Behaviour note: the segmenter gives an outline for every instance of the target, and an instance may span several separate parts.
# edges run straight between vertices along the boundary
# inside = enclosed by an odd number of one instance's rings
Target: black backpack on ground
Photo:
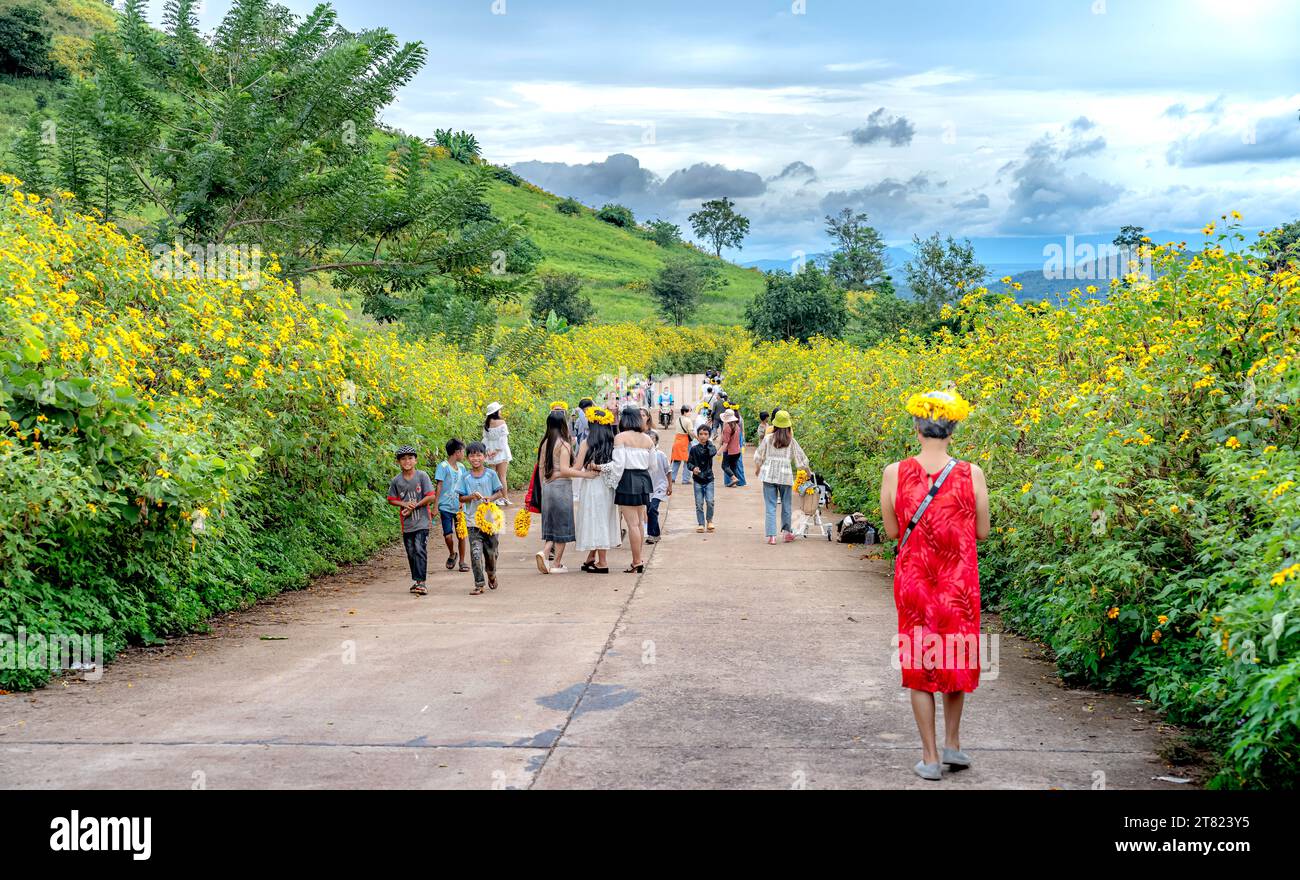
[[[840,521],[836,527],[839,537],[839,542],[849,544],[872,544],[879,543],[880,538],[877,530],[862,513],[853,513]]]

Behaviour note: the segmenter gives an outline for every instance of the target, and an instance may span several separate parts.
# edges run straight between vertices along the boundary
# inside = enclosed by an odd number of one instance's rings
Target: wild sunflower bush
[[[837,503],[879,516],[878,489],[882,467],[915,452],[913,430],[903,405],[911,393],[952,384],[974,407],[956,435],[953,454],[980,463],[989,477],[995,535],[980,551],[985,598],[1017,629],[1052,645],[1062,672],[1071,679],[1144,692],[1175,721],[1203,725],[1223,753],[1217,786],[1295,786],[1300,755],[1300,485],[1296,411],[1300,387],[1300,274],[1294,264],[1274,271],[1245,248],[1233,215],[1223,233],[1210,223],[1204,249],[1194,254],[1183,245],[1149,246],[1157,280],[1129,276],[1100,301],[1076,290],[1064,308],[975,293],[947,316],[954,327],[926,340],[905,335],[867,350],[837,341],[738,345],[727,363],[729,388],[756,407],[784,406],[794,414],[799,441],[835,487]]]
[[[69,194],[52,200],[25,193],[14,177],[0,176],[0,633],[103,634],[108,651],[200,626],[208,616],[301,585],[340,562],[360,559],[398,534],[383,495],[396,445],[409,442],[421,449],[421,467],[433,468],[448,437],[479,438],[485,404],[500,400],[512,427],[518,481],[528,475],[533,441],[541,432],[550,401],[593,393],[605,376],[647,369],[657,349],[697,344],[678,331],[626,325],[584,329],[546,338],[524,373],[487,362],[481,354],[351,326],[343,311],[302,300],[278,275],[274,259],[239,276],[211,280],[181,253],[162,259],[111,225],[77,212]],[[46,680],[46,670],[0,668],[0,687],[31,687]]]

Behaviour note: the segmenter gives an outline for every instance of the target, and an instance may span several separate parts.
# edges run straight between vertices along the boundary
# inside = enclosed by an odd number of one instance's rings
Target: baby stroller
[[[830,493],[828,485],[809,468],[807,481],[800,486],[796,501],[798,508],[803,515],[802,522],[795,526],[792,533],[799,537],[810,538],[810,532],[820,532],[828,541],[832,541],[833,524],[823,520],[822,511],[828,507]]]

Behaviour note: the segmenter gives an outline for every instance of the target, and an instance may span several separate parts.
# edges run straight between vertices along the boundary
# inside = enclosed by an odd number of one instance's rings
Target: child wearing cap
[[[396,459],[401,471],[390,480],[387,497],[389,503],[400,508],[403,540],[413,582],[410,588],[411,593],[420,596],[427,595],[427,541],[431,523],[429,506],[437,496],[432,481],[425,471],[416,469],[417,454],[414,446],[404,445],[396,451]]]

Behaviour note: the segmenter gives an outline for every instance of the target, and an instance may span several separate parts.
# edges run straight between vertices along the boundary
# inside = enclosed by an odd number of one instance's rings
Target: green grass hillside
[[[543,253],[540,272],[571,272],[586,280],[586,289],[595,304],[599,323],[658,320],[653,298],[648,290],[650,280],[671,258],[689,255],[700,259],[717,260],[712,256],[684,243],[665,249],[637,230],[616,227],[597,218],[592,210],[585,208],[578,214],[562,214],[555,208],[562,198],[527,183],[517,186],[499,179],[493,182],[487,198],[495,214],[503,218],[520,221]],[[699,309],[691,324],[730,325],[743,323],[744,308],[763,285],[763,273],[722,260],[718,262],[725,285],[702,296]],[[466,167],[451,159],[434,160],[436,173],[458,174]]]
[[[560,197],[528,187],[496,182],[488,197],[495,213],[504,218],[521,220],[544,255],[542,271],[572,272],[590,281],[589,291],[601,322],[637,321],[656,318],[653,299],[648,290],[648,283],[671,256],[697,250],[686,244],[666,249],[633,230],[623,229],[599,220],[590,209],[573,216],[559,213],[555,206]],[[720,260],[725,287],[703,295],[694,323],[707,324],[741,324],[745,307],[763,285],[762,273]]]

